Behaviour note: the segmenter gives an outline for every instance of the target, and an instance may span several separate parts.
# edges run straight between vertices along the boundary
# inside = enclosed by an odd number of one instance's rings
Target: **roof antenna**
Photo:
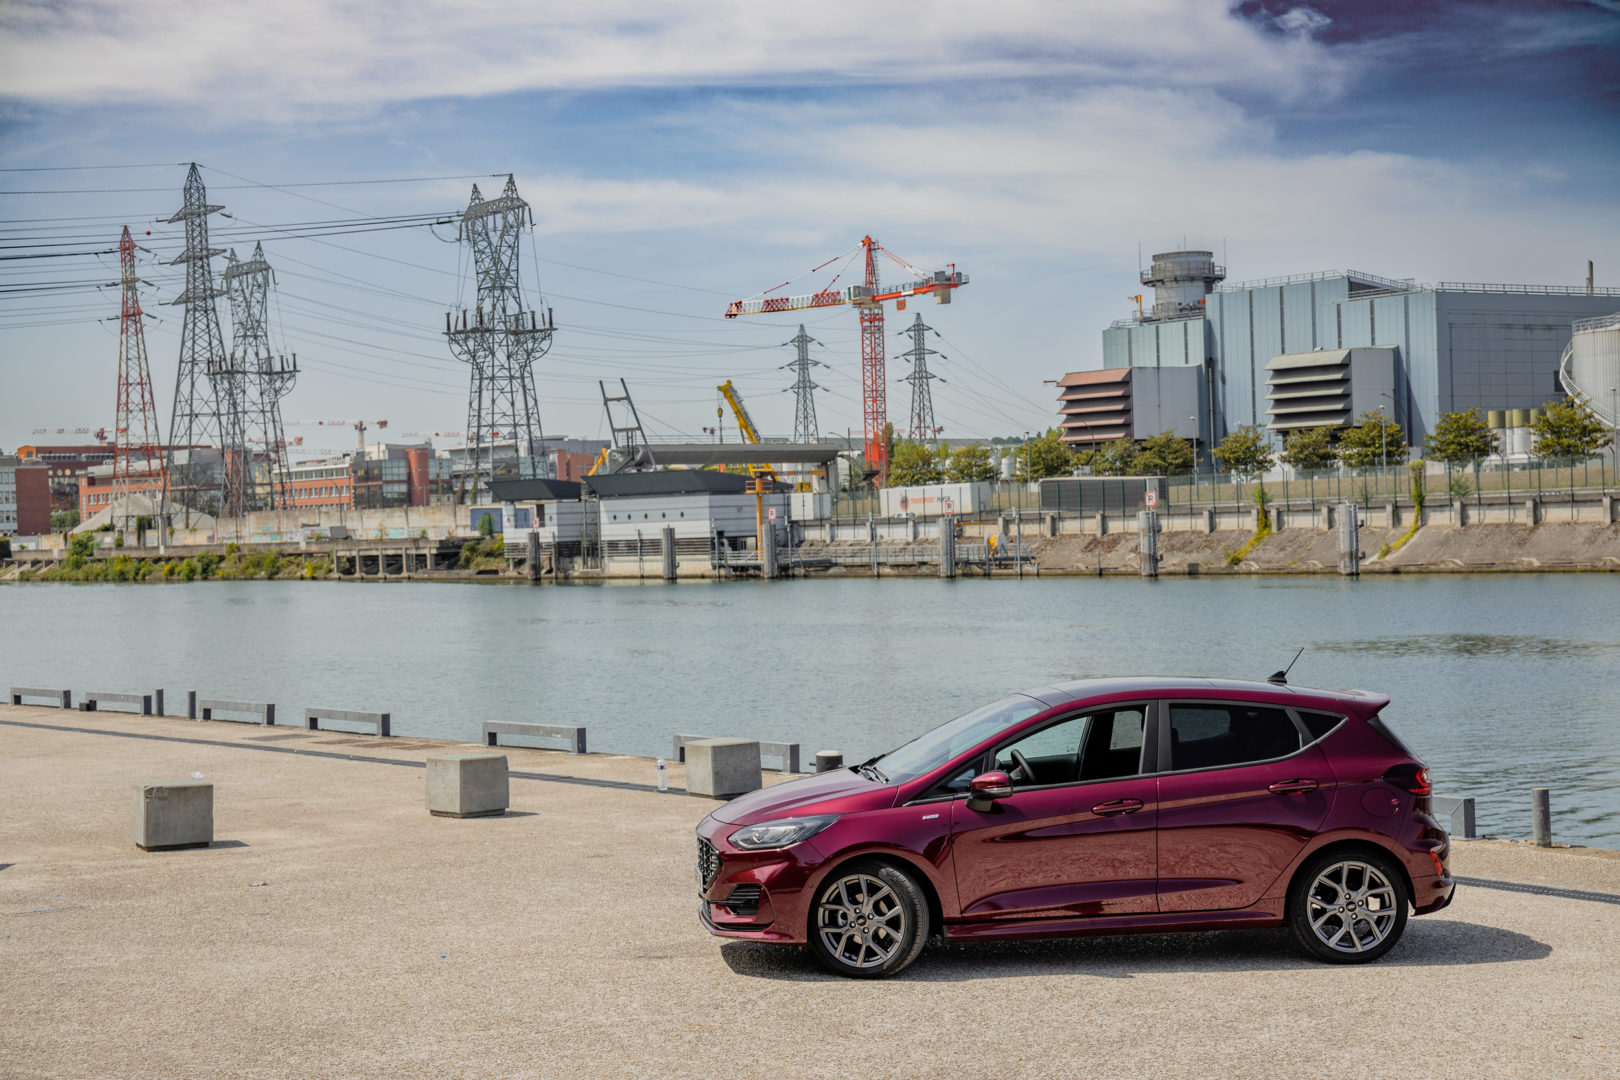
[[[1290,662],[1285,669],[1275,672],[1265,680],[1269,683],[1280,685],[1287,685],[1287,675],[1303,652],[1303,646],[1296,653],[1296,655]]]

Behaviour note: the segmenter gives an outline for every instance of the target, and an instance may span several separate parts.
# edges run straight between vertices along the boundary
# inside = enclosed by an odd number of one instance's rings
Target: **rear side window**
[[[1391,729],[1383,716],[1379,715],[1367,720],[1368,725],[1390,743],[1393,748],[1403,755],[1413,758],[1417,758],[1415,752]]]
[[[1235,704],[1171,704],[1169,711],[1171,770],[1206,769],[1268,760],[1289,755],[1301,748],[1300,733],[1286,710]]]
[[[1322,739],[1342,722],[1342,716],[1329,713],[1314,712],[1301,710],[1298,715],[1309,733],[1309,742],[1314,743]]]

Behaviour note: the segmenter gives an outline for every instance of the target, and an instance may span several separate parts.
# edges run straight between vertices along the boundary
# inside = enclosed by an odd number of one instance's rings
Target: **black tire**
[[[1410,906],[1403,877],[1391,857],[1368,848],[1329,850],[1310,859],[1298,870],[1289,888],[1286,922],[1297,945],[1309,956],[1328,963],[1364,963],[1378,959],[1392,949],[1404,932]]]
[[[814,895],[808,919],[808,950],[825,969],[850,978],[887,978],[909,967],[922,950],[930,932],[930,909],[922,888],[911,873],[888,863],[863,860],[839,868],[822,882]]]

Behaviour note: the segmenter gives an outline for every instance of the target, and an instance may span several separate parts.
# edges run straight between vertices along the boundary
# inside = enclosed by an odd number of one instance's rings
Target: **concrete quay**
[[[1396,1073],[1482,1077],[1620,1076],[1620,853],[1490,841],[1458,842],[1452,867],[1464,882],[1449,910],[1411,921],[1404,942],[1381,964],[1328,967],[1297,957],[1281,931],[933,947],[898,980],[865,984],[827,976],[799,953],[713,939],[697,925],[692,828],[716,802],[657,791],[649,759],[509,748],[511,810],[502,818],[435,818],[424,807],[428,757],[483,749],[469,744],[193,722],[184,719],[0,705],[0,1074],[8,1077],[391,1077],[1132,1077],[1183,1074],[1229,1077],[1381,1077]],[[130,785],[202,775],[215,788],[214,842],[209,848],[143,853],[130,842]]]

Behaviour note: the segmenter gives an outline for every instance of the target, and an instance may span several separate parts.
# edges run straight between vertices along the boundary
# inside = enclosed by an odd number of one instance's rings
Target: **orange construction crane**
[[[883,327],[883,302],[894,300],[902,311],[908,298],[932,293],[938,303],[950,303],[952,291],[968,282],[967,275],[957,271],[954,264],[930,274],[901,259],[868,236],[854,247],[800,276],[804,278],[842,260],[852,259],[858,250],[864,254],[864,282],[836,288],[843,266],[822,291],[802,295],[772,296],[801,279],[793,279],[748,299],[731,302],[725,314],[729,319],[744,315],[783,312],[851,304],[859,309],[862,345],[864,451],[868,467],[876,469],[879,485],[886,483],[887,471],[885,345]],[[875,256],[880,251],[916,277],[914,281],[886,288],[880,285]]]

